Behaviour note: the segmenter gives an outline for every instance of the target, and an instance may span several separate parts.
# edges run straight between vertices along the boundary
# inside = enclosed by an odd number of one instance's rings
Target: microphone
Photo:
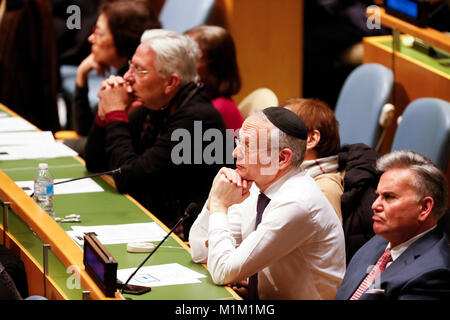
[[[56,185],[70,182],[83,179],[90,178],[102,175],[112,174],[117,173],[121,174],[121,168],[119,168],[109,171],[98,173],[86,176],[75,178],[70,179],[53,183],[53,185]],[[34,196],[34,192],[29,196],[32,197]]]
[[[149,259],[158,249],[165,241],[176,228],[186,219],[191,215],[196,215],[200,212],[201,208],[197,203],[193,202],[187,206],[185,211],[184,216],[180,218],[178,222],[172,228],[167,234],[158,244],[155,248],[144,260],[129,277],[124,284],[118,282],[118,286],[121,290],[121,293],[136,294],[141,294],[147,292],[152,289],[149,287],[136,286],[128,285],[129,282],[138,271]]]

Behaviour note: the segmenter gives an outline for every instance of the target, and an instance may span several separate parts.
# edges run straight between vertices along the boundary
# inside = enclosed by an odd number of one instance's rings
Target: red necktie
[[[352,296],[349,300],[358,300],[365,291],[371,286],[374,281],[386,268],[387,263],[392,262],[391,249],[387,247],[382,256],[378,260],[376,264],[372,269],[370,273],[366,276]]]

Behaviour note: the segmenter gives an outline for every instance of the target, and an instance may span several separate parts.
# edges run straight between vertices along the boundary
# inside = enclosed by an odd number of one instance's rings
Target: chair
[[[166,0],[160,12],[159,19],[164,29],[172,30],[177,32],[182,33],[194,27],[205,23],[209,17],[212,8],[214,4],[214,0]]]
[[[411,150],[423,154],[429,158],[445,172],[448,162],[450,151],[450,103],[441,99],[433,98],[420,98],[410,103],[406,108],[396,131],[391,151],[400,150]]]
[[[78,66],[68,65],[63,65],[60,67],[61,81],[61,89],[67,104],[70,105],[74,95],[76,79],[76,74]],[[95,70],[94,70],[89,73],[88,78],[88,85],[89,89],[88,96],[89,102],[92,107],[98,104],[98,99],[97,94],[100,90],[102,81],[106,79],[106,77],[99,76]]]
[[[278,106],[278,99],[274,92],[267,88],[260,88],[255,90],[248,95],[239,103],[238,108],[241,114],[245,118],[247,118],[253,110],[261,110],[271,106]]]
[[[393,74],[391,70],[379,64],[370,63],[361,65],[352,71],[345,81],[339,95],[335,109],[335,115],[339,123],[339,132],[342,145],[358,143],[364,143],[374,149],[381,134],[381,128],[379,121],[383,107],[388,102],[393,86]]]

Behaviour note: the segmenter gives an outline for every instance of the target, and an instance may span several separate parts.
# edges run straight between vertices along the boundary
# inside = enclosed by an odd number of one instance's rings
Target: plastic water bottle
[[[34,198],[35,202],[39,204],[43,210],[47,212],[55,220],[55,215],[53,203],[53,194],[54,196],[53,187],[53,178],[48,169],[48,163],[40,163],[38,171],[34,179]]]

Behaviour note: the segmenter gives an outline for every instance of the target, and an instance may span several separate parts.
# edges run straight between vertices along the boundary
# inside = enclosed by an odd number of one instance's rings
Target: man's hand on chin
[[[241,202],[246,199],[249,195],[248,185],[246,181],[245,184],[246,188],[244,188],[244,182],[237,176],[233,174],[233,176],[227,176],[221,169],[218,174],[214,180],[213,185],[210,192],[209,201],[209,208],[211,213],[219,212],[223,212],[227,213],[229,207],[233,205]],[[234,172],[234,170],[230,169],[229,170]],[[228,172],[229,174],[232,172]]]

